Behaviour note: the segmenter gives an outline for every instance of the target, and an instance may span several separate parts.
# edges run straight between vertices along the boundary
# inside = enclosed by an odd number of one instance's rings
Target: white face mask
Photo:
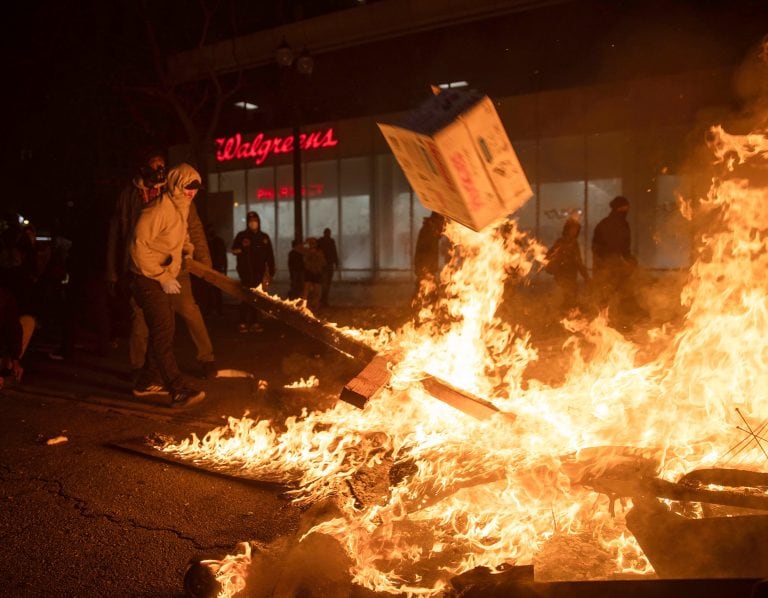
[[[250,220],[248,223],[248,228],[252,231],[257,232],[259,229],[259,222],[255,220]]]

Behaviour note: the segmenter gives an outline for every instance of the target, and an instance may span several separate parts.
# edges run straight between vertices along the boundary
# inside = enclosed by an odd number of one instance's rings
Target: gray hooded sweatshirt
[[[189,164],[183,163],[169,171],[165,190],[158,200],[142,211],[137,222],[130,250],[132,260],[131,269],[135,272],[164,284],[178,276],[182,261],[182,253],[191,255],[194,248],[189,241],[187,230],[187,221],[191,202],[185,192],[185,186],[195,181],[202,182],[199,173]]]

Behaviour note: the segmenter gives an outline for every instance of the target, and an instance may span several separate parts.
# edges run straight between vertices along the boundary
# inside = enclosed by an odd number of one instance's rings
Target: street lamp
[[[294,84],[290,94],[292,107],[293,128],[292,132],[293,138],[293,176],[294,198],[294,236],[297,241],[303,241],[303,226],[301,152],[300,140],[301,136],[301,118],[298,85]],[[301,51],[296,59],[294,50],[283,37],[281,44],[275,49],[275,61],[286,76],[294,71],[290,68],[295,64],[296,72],[301,76],[308,77],[312,73],[314,66],[314,60],[305,46]]]

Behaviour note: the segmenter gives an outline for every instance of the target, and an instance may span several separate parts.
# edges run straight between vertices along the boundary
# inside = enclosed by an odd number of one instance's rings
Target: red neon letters
[[[302,197],[316,197],[322,195],[324,191],[324,185],[320,183],[314,183],[307,186],[302,186]],[[274,188],[258,188],[256,191],[256,200],[275,200],[276,193]],[[294,186],[281,186],[277,188],[277,198],[282,199],[293,198],[294,194]]]
[[[251,141],[243,141],[242,134],[238,133],[232,137],[216,139],[216,159],[220,162],[239,159],[254,158],[257,165],[261,165],[271,154],[288,153],[293,151],[294,140],[293,136],[268,138],[262,133],[256,134]],[[302,150],[317,149],[337,146],[338,142],[334,137],[333,128],[329,128],[324,131],[316,131],[300,135],[300,146]]]

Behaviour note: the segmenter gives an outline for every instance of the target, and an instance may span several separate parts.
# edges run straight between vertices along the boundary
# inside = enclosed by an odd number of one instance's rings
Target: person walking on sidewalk
[[[254,288],[261,285],[263,289],[267,290],[275,274],[275,262],[272,244],[269,236],[260,229],[260,216],[254,211],[249,211],[246,218],[247,229],[239,232],[233,242],[232,251],[237,257],[237,271],[242,285],[247,288]],[[247,302],[241,302],[240,307],[240,316],[239,331],[243,333],[250,331],[256,332],[264,329],[256,320],[256,315]]]
[[[178,366],[173,350],[175,326],[175,312],[172,297],[181,293],[182,286],[178,279],[181,272],[182,259],[192,255],[193,250],[187,229],[190,205],[201,185],[201,177],[193,167],[183,163],[168,172],[166,189],[156,202],[142,210],[138,219],[130,249],[131,291],[145,318],[148,330],[148,343],[146,359],[135,384],[133,394],[138,397],[169,392],[172,407],[185,407],[203,400],[206,393],[186,386]]]
[[[134,228],[143,209],[153,205],[162,192],[166,183],[165,159],[161,151],[150,151],[147,155],[139,174],[120,195],[110,223],[107,245],[107,258],[106,279],[114,295],[116,289],[125,278],[128,271],[129,252],[134,236]],[[185,322],[196,349],[200,377],[214,377],[216,370],[214,350],[203,316],[194,296],[189,272],[183,266],[178,280],[181,286],[180,293],[172,295],[173,308]],[[144,364],[147,352],[148,330],[144,315],[135,298],[130,297],[131,323],[129,335],[129,358],[134,380]],[[212,261],[204,229],[193,201],[189,207],[187,226],[191,242],[194,247],[194,259],[210,267]]]

